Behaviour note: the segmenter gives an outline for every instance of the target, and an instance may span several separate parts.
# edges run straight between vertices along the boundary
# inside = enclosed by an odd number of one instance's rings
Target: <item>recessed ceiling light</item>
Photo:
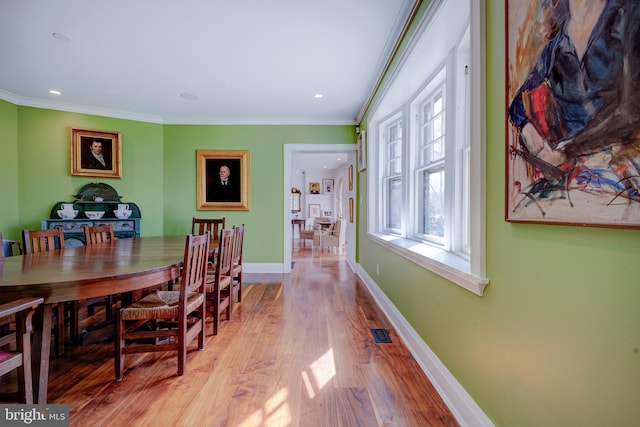
[[[193,94],[187,93],[183,93],[179,96],[181,97],[188,100],[194,101],[199,99],[199,97]]]
[[[54,89],[48,91],[51,92],[49,93],[56,95],[61,95],[61,92],[57,90],[52,90]]]
[[[55,32],[51,35],[55,38],[61,41],[68,42],[70,42],[72,39],[68,36],[62,33],[58,32]]]
[[[323,94],[319,93],[316,93],[314,96],[314,98],[318,99],[323,98]]]

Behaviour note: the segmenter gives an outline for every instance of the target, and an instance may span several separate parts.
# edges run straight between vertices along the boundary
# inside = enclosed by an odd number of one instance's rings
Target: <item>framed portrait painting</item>
[[[71,128],[70,135],[71,175],[78,176],[96,177],[105,178],[122,178],[122,157],[121,132],[76,128]]]
[[[320,194],[320,183],[318,182],[310,182],[309,185],[309,194]]]
[[[334,180],[332,179],[324,179],[322,180],[323,188],[323,194],[333,194],[334,190]]]
[[[362,130],[358,133],[357,144],[357,155],[358,171],[360,172],[365,170],[367,166],[367,150],[366,131]]]
[[[569,0],[554,1],[536,0],[505,0],[506,14],[506,140],[505,221],[516,222],[626,228],[640,228],[640,88],[640,52],[636,42],[640,36],[640,2],[577,2],[569,12]]]
[[[196,150],[197,162],[197,210],[249,210],[249,152],[245,150]]]

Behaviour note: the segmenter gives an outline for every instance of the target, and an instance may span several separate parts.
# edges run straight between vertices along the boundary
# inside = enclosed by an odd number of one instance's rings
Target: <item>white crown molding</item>
[[[0,89],[0,99],[7,101],[20,106],[33,107],[61,111],[101,116],[122,119],[161,124],[219,125],[234,124],[253,125],[356,125],[355,119],[347,120],[335,118],[328,118],[320,119],[311,117],[294,119],[283,117],[275,118],[253,117],[209,116],[179,117],[165,117],[126,111],[121,111],[82,105],[70,104],[33,98],[21,97]]]

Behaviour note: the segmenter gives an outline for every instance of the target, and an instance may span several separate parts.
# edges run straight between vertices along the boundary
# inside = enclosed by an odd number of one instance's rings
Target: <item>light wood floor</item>
[[[176,359],[169,353],[126,356],[123,382],[114,382],[113,342],[68,347],[65,355],[52,361],[48,397],[50,403],[70,404],[72,426],[225,426],[233,427],[284,426],[314,427],[319,426],[457,426],[456,421],[424,374],[372,300],[365,287],[357,281],[342,255],[312,252],[310,246],[301,247],[296,240],[294,244],[294,267],[291,275],[247,275],[242,303],[238,305],[230,321],[222,321],[218,336],[208,335],[204,351],[191,350],[188,355],[187,373],[181,377],[176,376]],[[393,343],[378,344],[373,340],[370,328],[387,328]]]

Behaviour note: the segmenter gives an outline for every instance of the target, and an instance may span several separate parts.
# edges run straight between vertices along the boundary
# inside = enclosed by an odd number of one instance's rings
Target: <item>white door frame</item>
[[[284,262],[283,269],[283,273],[289,273],[291,270],[291,256],[292,250],[291,201],[290,197],[291,187],[292,153],[296,152],[348,152],[348,162],[353,165],[354,175],[354,181],[353,198],[356,199],[355,192],[355,173],[356,167],[355,163],[357,148],[356,144],[284,144],[284,157],[283,186],[284,202],[283,206],[284,236],[283,248],[284,252],[283,257]],[[357,228],[355,220],[358,217],[354,211],[354,223],[347,223],[347,260],[350,265],[355,266],[355,231]],[[357,204],[354,203],[354,210]]]

